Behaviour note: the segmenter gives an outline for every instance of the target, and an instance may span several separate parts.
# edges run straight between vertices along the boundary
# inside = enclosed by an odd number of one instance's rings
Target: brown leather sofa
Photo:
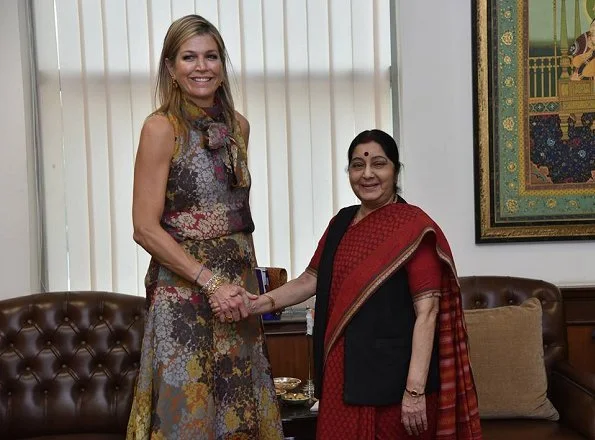
[[[109,440],[124,439],[138,365],[144,324],[144,298],[105,292],[59,292],[31,295],[0,301],[0,439],[57,440]],[[595,375],[578,371],[567,363],[567,347],[563,308],[560,292],[554,285],[537,280],[503,277],[462,277],[461,282],[464,308],[495,307],[520,303],[531,296],[539,297],[543,306],[543,333],[546,365],[549,373],[549,397],[561,416],[560,422],[537,420],[483,420],[482,424],[486,440],[595,439]]]
[[[460,277],[464,309],[490,308],[520,304],[527,298],[536,297],[541,300],[543,312],[543,330],[544,358],[548,375],[548,396],[560,414],[560,422],[540,420],[482,420],[482,427],[485,440],[550,440],[595,439],[595,375],[579,371],[568,363],[567,341],[562,298],[559,289],[551,284],[543,281],[521,278],[488,276]]]
[[[137,375],[144,324],[144,297],[102,292],[58,292],[32,295],[0,301],[0,439],[59,440],[124,440],[132,399],[134,382]]]

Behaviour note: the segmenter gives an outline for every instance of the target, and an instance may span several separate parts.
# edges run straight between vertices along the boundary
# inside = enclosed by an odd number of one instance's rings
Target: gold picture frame
[[[517,241],[570,240],[595,239],[595,77],[579,77],[577,73],[580,65],[578,56],[590,63],[588,53],[590,32],[590,25],[595,23],[595,0],[472,0],[473,16],[474,144],[475,173],[476,243]],[[578,46],[586,40],[587,49]],[[595,54],[592,67],[595,71]]]

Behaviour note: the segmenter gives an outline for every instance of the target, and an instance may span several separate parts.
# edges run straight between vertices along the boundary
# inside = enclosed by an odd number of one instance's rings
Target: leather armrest
[[[550,375],[549,386],[549,395],[553,404],[560,414],[561,422],[575,430],[590,438],[595,438],[595,374],[579,370],[571,365],[566,361],[562,361],[555,364]]]
[[[269,290],[273,290],[279,287],[287,282],[287,272],[284,268],[278,267],[260,267],[260,269],[265,269],[267,273],[269,281]]]

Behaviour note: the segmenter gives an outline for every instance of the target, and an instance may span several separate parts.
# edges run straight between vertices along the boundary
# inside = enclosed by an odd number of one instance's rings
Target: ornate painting
[[[595,0],[473,0],[473,50],[476,211],[476,242],[595,239]]]

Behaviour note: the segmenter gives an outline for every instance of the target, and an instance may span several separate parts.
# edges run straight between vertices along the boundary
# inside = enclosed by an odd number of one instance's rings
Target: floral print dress
[[[260,317],[252,317],[237,323],[222,323],[213,316],[206,298],[197,287],[169,270],[152,259],[146,278],[148,311],[142,348],[140,369],[128,426],[127,439],[142,440],[148,439],[269,440],[283,438],[278,405],[271,376],[269,363],[264,351],[264,341]],[[165,207],[161,222],[165,230],[189,253],[216,273],[254,293],[258,289],[254,271],[256,263],[252,238],[253,225],[248,203],[250,182],[246,158],[246,148],[237,125],[230,134],[218,109],[204,110],[185,100],[182,109],[190,128],[185,136],[173,117],[169,117],[176,134],[176,143],[167,184]]]

